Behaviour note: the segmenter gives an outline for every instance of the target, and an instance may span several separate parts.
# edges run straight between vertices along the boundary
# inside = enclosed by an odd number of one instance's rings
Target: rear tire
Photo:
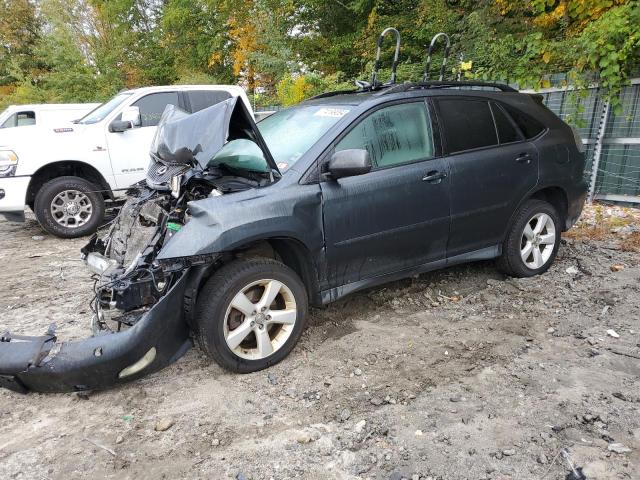
[[[56,236],[63,238],[76,238],[94,233],[101,224],[104,217],[105,207],[103,195],[98,192],[101,188],[83,178],[71,176],[62,176],[49,181],[42,186],[36,195],[34,209],[36,217],[43,229]]]
[[[239,373],[249,373],[264,369],[279,362],[287,356],[298,341],[306,325],[308,302],[305,286],[294,271],[280,262],[266,258],[250,258],[233,261],[219,269],[205,284],[198,295],[195,317],[196,337],[203,351],[225,369]]]
[[[516,212],[513,223],[503,244],[502,256],[498,260],[497,265],[499,270],[508,275],[515,277],[529,277],[544,273],[549,269],[555,258],[560,244],[561,225],[560,218],[555,208],[546,201],[532,199],[525,202]]]

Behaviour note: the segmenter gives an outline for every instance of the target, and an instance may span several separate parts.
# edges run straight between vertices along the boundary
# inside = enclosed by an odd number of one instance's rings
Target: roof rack
[[[432,54],[437,41],[440,38],[444,38],[445,42],[445,47],[442,64],[441,65],[439,75],[439,81],[443,81],[445,68],[451,48],[451,44],[449,36],[445,32],[440,32],[433,37],[428,48],[427,57],[424,70],[423,78],[423,82],[427,82],[429,80],[431,65]]]
[[[378,70],[381,66],[381,62],[380,58],[381,54],[381,49],[385,35],[391,32],[395,37],[396,41],[396,45],[391,70],[391,76],[389,84],[395,84],[397,75],[396,73],[399,57],[401,38],[399,31],[392,27],[388,27],[382,32],[378,38],[377,43],[376,58],[372,72],[370,85],[374,88],[381,86],[380,82],[378,80]]]
[[[389,94],[421,89],[437,89],[456,88],[461,89],[468,88],[473,89],[474,87],[483,88],[491,88],[505,92],[517,92],[519,91],[505,84],[492,82],[470,81],[424,81],[420,82],[406,82],[402,84],[391,86],[378,94],[385,95]]]

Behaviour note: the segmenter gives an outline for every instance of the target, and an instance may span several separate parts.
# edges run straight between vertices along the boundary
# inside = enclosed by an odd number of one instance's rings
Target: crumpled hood
[[[229,141],[240,139],[247,139],[253,141],[260,147],[269,166],[274,171],[279,173],[278,168],[251,115],[242,101],[239,97],[234,97],[192,114],[186,112],[173,105],[167,106],[160,120],[151,148],[152,157],[166,165],[189,165],[195,160],[203,170],[213,156]]]

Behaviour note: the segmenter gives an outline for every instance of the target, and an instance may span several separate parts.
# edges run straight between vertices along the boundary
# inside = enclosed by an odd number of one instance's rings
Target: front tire
[[[264,369],[279,362],[289,354],[299,339],[305,327],[308,309],[307,293],[303,283],[295,272],[281,262],[265,258],[251,258],[233,261],[221,268],[203,286],[198,296],[195,318],[197,339],[203,351],[225,369],[239,373],[249,373]]]
[[[525,202],[517,211],[510,230],[503,244],[503,252],[498,261],[498,267],[503,273],[515,277],[529,277],[546,272],[550,267],[556,257],[560,242],[560,218],[555,208],[546,201],[532,199]]]
[[[36,195],[34,209],[36,217],[43,229],[56,236],[64,238],[75,238],[94,233],[100,225],[104,217],[105,208],[104,199],[97,186],[83,178],[71,176],[62,176],[49,181],[42,186]]]

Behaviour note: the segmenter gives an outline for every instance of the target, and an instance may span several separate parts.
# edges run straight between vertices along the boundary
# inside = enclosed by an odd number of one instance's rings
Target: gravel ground
[[[637,250],[640,222],[639,212],[615,208],[588,208],[579,227],[564,239],[557,261],[547,274],[531,279],[506,279],[488,262],[456,267],[357,293],[327,308],[311,311],[310,326],[291,356],[270,370],[243,376],[226,373],[195,348],[173,366],[134,383],[86,396],[0,393],[0,479],[136,478],[335,479],[565,479],[570,473],[568,459],[589,479],[640,479],[640,255]],[[91,283],[78,255],[85,240],[60,240],[43,233],[32,218],[24,226],[0,221],[0,330],[39,335],[53,322],[62,340],[89,335]]]

